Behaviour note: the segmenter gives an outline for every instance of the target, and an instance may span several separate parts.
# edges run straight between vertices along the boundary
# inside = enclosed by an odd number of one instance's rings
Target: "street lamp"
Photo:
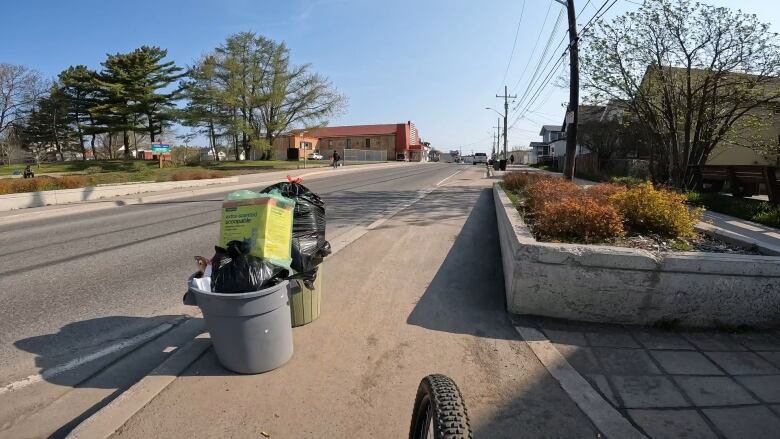
[[[503,118],[504,116],[504,114],[495,109],[491,107],[485,107],[486,110],[491,110],[495,112],[500,116]]]

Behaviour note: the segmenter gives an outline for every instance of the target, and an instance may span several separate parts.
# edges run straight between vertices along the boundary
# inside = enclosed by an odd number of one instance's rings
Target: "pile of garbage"
[[[269,288],[285,280],[299,279],[309,288],[313,288],[320,265],[325,257],[331,253],[330,245],[325,238],[326,221],[325,216],[325,205],[320,197],[301,184],[300,178],[278,183],[257,192],[244,190],[230,193],[223,202],[221,213],[219,245],[215,246],[215,252],[212,258],[195,256],[199,271],[190,279],[190,286],[202,291],[224,294],[240,294]],[[185,303],[194,305],[194,298],[185,295]]]

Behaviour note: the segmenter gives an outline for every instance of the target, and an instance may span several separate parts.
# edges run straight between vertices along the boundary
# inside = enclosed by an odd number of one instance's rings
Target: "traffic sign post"
[[[171,144],[155,143],[150,145],[153,153],[157,153],[159,160],[159,166],[161,170],[163,166],[163,154],[171,152]]]

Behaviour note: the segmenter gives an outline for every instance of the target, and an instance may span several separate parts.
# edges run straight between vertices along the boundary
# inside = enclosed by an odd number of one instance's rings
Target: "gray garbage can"
[[[196,301],[202,312],[217,356],[221,364],[228,369],[239,373],[252,374],[264,372],[280,367],[293,356],[293,344],[288,281],[283,281],[278,285],[255,292],[236,294],[222,294],[203,291],[190,286],[189,290],[196,295]]]

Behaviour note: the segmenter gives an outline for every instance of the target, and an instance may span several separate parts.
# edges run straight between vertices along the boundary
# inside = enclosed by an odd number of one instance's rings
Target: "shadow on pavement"
[[[41,335],[15,341],[14,346],[21,350],[35,354],[35,364],[38,368],[38,374],[44,377],[45,381],[62,386],[79,387],[86,384],[93,388],[117,388],[121,383],[103,379],[92,380],[96,375],[87,378],[64,372],[49,376],[49,369],[57,368],[72,361],[73,355],[73,346],[80,346],[86,338],[98,338],[94,343],[95,348],[78,348],[88,356],[92,353],[100,350],[99,346],[115,344],[156,327],[165,323],[170,323],[181,316],[164,315],[152,317],[138,317],[120,316],[104,317],[66,324],[57,333]],[[111,338],[101,338],[98,334],[111,334]],[[128,353],[120,350],[116,352],[120,357]],[[90,361],[83,364],[88,367]],[[138,348],[139,344],[133,347]]]
[[[492,362],[489,350],[479,357],[486,363],[483,367],[494,370],[497,375],[516,374],[519,382],[510,381],[513,385],[481,390],[483,394],[473,402],[465,395],[467,407],[492,406],[487,418],[477,419],[472,416],[472,424],[475,438],[491,438],[540,437],[549,438],[596,437],[596,429],[562,390],[559,384],[537,361],[514,328],[510,315],[506,312],[503,273],[492,189],[477,189],[478,196],[470,195],[471,187],[455,193],[435,193],[439,203],[462,206],[468,210],[471,200],[476,199],[472,210],[435,277],[407,319],[407,323],[432,330],[475,336],[483,339],[512,340],[518,343],[512,347],[518,360],[509,364],[497,364]],[[483,345],[491,345],[490,340],[484,340]],[[533,367],[526,371],[530,360]]]
[[[35,363],[43,380],[49,383],[86,392],[61,395],[48,407],[27,396],[17,400],[13,392],[6,395],[15,403],[30,410],[34,419],[43,417],[38,432],[45,431],[48,425],[57,429],[46,437],[53,438],[63,438],[80,423],[108,404],[141,379],[150,373],[175,351],[169,346],[180,347],[193,338],[190,329],[169,337],[176,329],[169,328],[164,332],[151,334],[149,338],[131,344],[126,341],[166,323],[172,323],[182,316],[165,315],[148,318],[140,317],[116,316],[93,319],[67,324],[56,333],[26,338],[13,343],[17,348],[36,354]],[[112,335],[94,341],[93,348],[79,348],[79,356],[74,358],[72,346],[77,346],[86,338],[103,333]],[[109,353],[100,352],[110,346],[121,348]],[[187,324],[201,324],[200,319],[191,319]],[[72,369],[62,365],[73,365]]]
[[[518,337],[505,310],[503,274],[491,189],[479,189],[479,195],[462,229],[436,275],[408,318],[406,323],[433,330],[491,338],[516,340]],[[445,204],[460,203],[467,209],[467,198],[460,192],[439,195]]]

